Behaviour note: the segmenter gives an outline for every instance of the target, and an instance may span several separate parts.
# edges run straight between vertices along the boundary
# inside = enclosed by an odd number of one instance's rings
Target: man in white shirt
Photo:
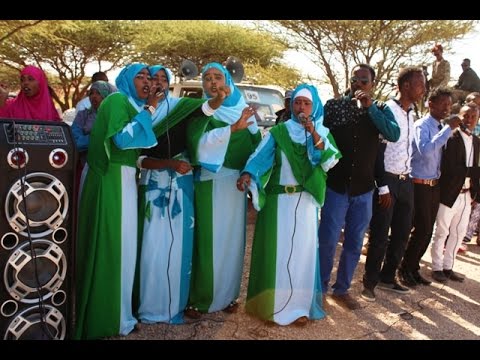
[[[397,142],[387,142],[384,153],[383,168],[383,173],[376,175],[377,188],[375,190],[373,201],[373,213],[370,225],[370,236],[364,275],[363,279],[364,289],[360,295],[367,301],[375,301],[374,287],[401,294],[408,293],[409,289],[398,284],[395,278],[396,272],[404,253],[407,241],[410,233],[413,214],[414,200],[413,184],[410,176],[411,168],[412,146],[414,135],[413,124],[415,120],[414,115],[414,103],[421,100],[426,90],[426,81],[422,67],[408,67],[401,70],[397,80],[399,95],[397,99],[391,99],[386,102],[393,113],[400,129],[400,137]],[[391,234],[389,239],[389,229],[391,229]]]

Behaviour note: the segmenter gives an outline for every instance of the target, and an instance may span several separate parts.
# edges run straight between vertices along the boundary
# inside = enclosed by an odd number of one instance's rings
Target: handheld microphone
[[[360,90],[356,90],[352,98],[352,102],[356,103],[357,108],[360,109],[363,107],[360,99],[355,96],[358,96],[360,92]]]
[[[443,122],[447,125],[450,125],[451,122],[457,119],[459,119],[459,116],[456,114],[452,114],[450,115],[444,119],[443,118]],[[460,119],[459,126],[458,126],[462,131],[468,135],[470,135],[472,134],[465,124]]]
[[[305,144],[307,153],[308,155],[308,143],[307,139],[308,139],[307,129],[305,125],[308,118],[305,113],[302,112],[298,114],[297,117],[302,125],[304,126],[305,138]]]
[[[160,87],[156,89],[155,94],[156,97],[161,97],[163,93],[164,98],[165,96],[166,98],[166,89],[164,89],[161,87]]]
[[[459,126],[462,131],[468,135],[469,135],[473,134],[471,132],[463,122],[460,122]]]
[[[305,114],[305,113],[302,112],[298,114],[297,117],[301,123],[302,125],[306,125],[305,124],[308,118]]]

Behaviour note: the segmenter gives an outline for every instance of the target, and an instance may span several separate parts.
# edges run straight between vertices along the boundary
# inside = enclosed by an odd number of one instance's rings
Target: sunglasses
[[[364,85],[366,85],[371,81],[366,77],[361,78],[354,76],[350,79],[350,83],[353,84],[357,82],[358,81],[362,81],[360,82]]]

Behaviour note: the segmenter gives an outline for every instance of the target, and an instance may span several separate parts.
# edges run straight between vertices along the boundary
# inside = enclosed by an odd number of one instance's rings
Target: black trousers
[[[378,190],[375,190],[373,201],[373,213],[370,225],[370,233],[367,257],[366,261],[364,279],[364,286],[368,288],[374,288],[379,281],[387,283],[392,283],[395,279],[396,271],[402,259],[412,226],[412,222],[414,202],[414,189],[412,181],[410,178],[403,180],[391,175],[385,175],[385,181],[389,188],[390,193],[392,197],[392,207],[385,209],[380,207],[378,201],[379,197]]]
[[[420,261],[427,249],[431,239],[434,225],[440,202],[440,188],[439,184],[432,187],[428,185],[420,184],[414,184],[414,206],[413,229],[412,233],[408,242],[404,257],[401,266],[402,269],[411,273],[419,272],[420,267]]]

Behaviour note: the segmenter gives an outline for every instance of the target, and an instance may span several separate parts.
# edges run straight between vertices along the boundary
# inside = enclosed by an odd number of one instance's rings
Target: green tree
[[[0,64],[0,85],[6,88],[11,92],[17,92],[19,89],[19,71],[15,68],[10,67],[3,64]]]
[[[279,63],[287,47],[269,34],[263,33],[256,30],[233,25],[204,20],[200,21],[178,20],[180,21],[145,21],[140,25],[139,35],[134,42],[137,55],[136,60],[154,64],[160,63],[168,67],[176,74],[182,61],[188,59],[194,62],[200,70],[206,64],[213,61],[222,62],[230,56],[238,57],[244,65],[247,79],[255,83],[268,83],[285,87],[299,82],[300,76],[298,72]]]
[[[5,41],[12,36],[17,33],[32,27],[36,26],[45,20],[0,20],[0,43]]]
[[[446,45],[444,50],[448,51],[448,45],[454,40],[462,37],[473,29],[476,21],[442,20],[314,20],[281,20],[271,22],[268,31],[273,32],[283,41],[289,44],[290,48],[308,53],[321,70],[325,76],[325,80],[330,83],[335,97],[339,96],[342,91],[348,88],[348,82],[352,67],[357,63],[369,63],[375,68],[378,80],[376,90],[378,96],[386,95],[392,90],[390,84],[396,83],[396,76],[400,67],[410,65],[420,65],[432,62],[427,57],[434,42],[440,42]]]
[[[44,20],[0,20],[0,45],[1,53],[3,54],[5,50],[10,46],[9,39],[15,35],[24,32],[24,33],[30,31],[35,27],[35,31],[40,32],[47,36],[51,35],[48,29],[53,25],[58,26],[63,26],[67,21],[60,21],[52,22]],[[0,83],[4,86],[8,87],[11,92],[15,92],[19,90],[19,65],[4,60],[8,60],[5,55],[4,57],[0,57]]]
[[[86,95],[88,83],[85,72],[87,64],[97,63],[100,70],[106,71],[123,66],[132,55],[133,48],[131,44],[137,33],[134,21],[104,20],[82,20],[67,22],[45,22],[44,26],[35,26],[23,31],[14,33],[0,44],[0,62],[12,67],[21,68],[27,64],[32,64],[47,70],[52,69],[55,74],[51,84],[60,95],[55,98],[63,110],[68,109],[71,105],[75,106],[78,101]],[[105,64],[109,64],[106,68],[102,69]]]

